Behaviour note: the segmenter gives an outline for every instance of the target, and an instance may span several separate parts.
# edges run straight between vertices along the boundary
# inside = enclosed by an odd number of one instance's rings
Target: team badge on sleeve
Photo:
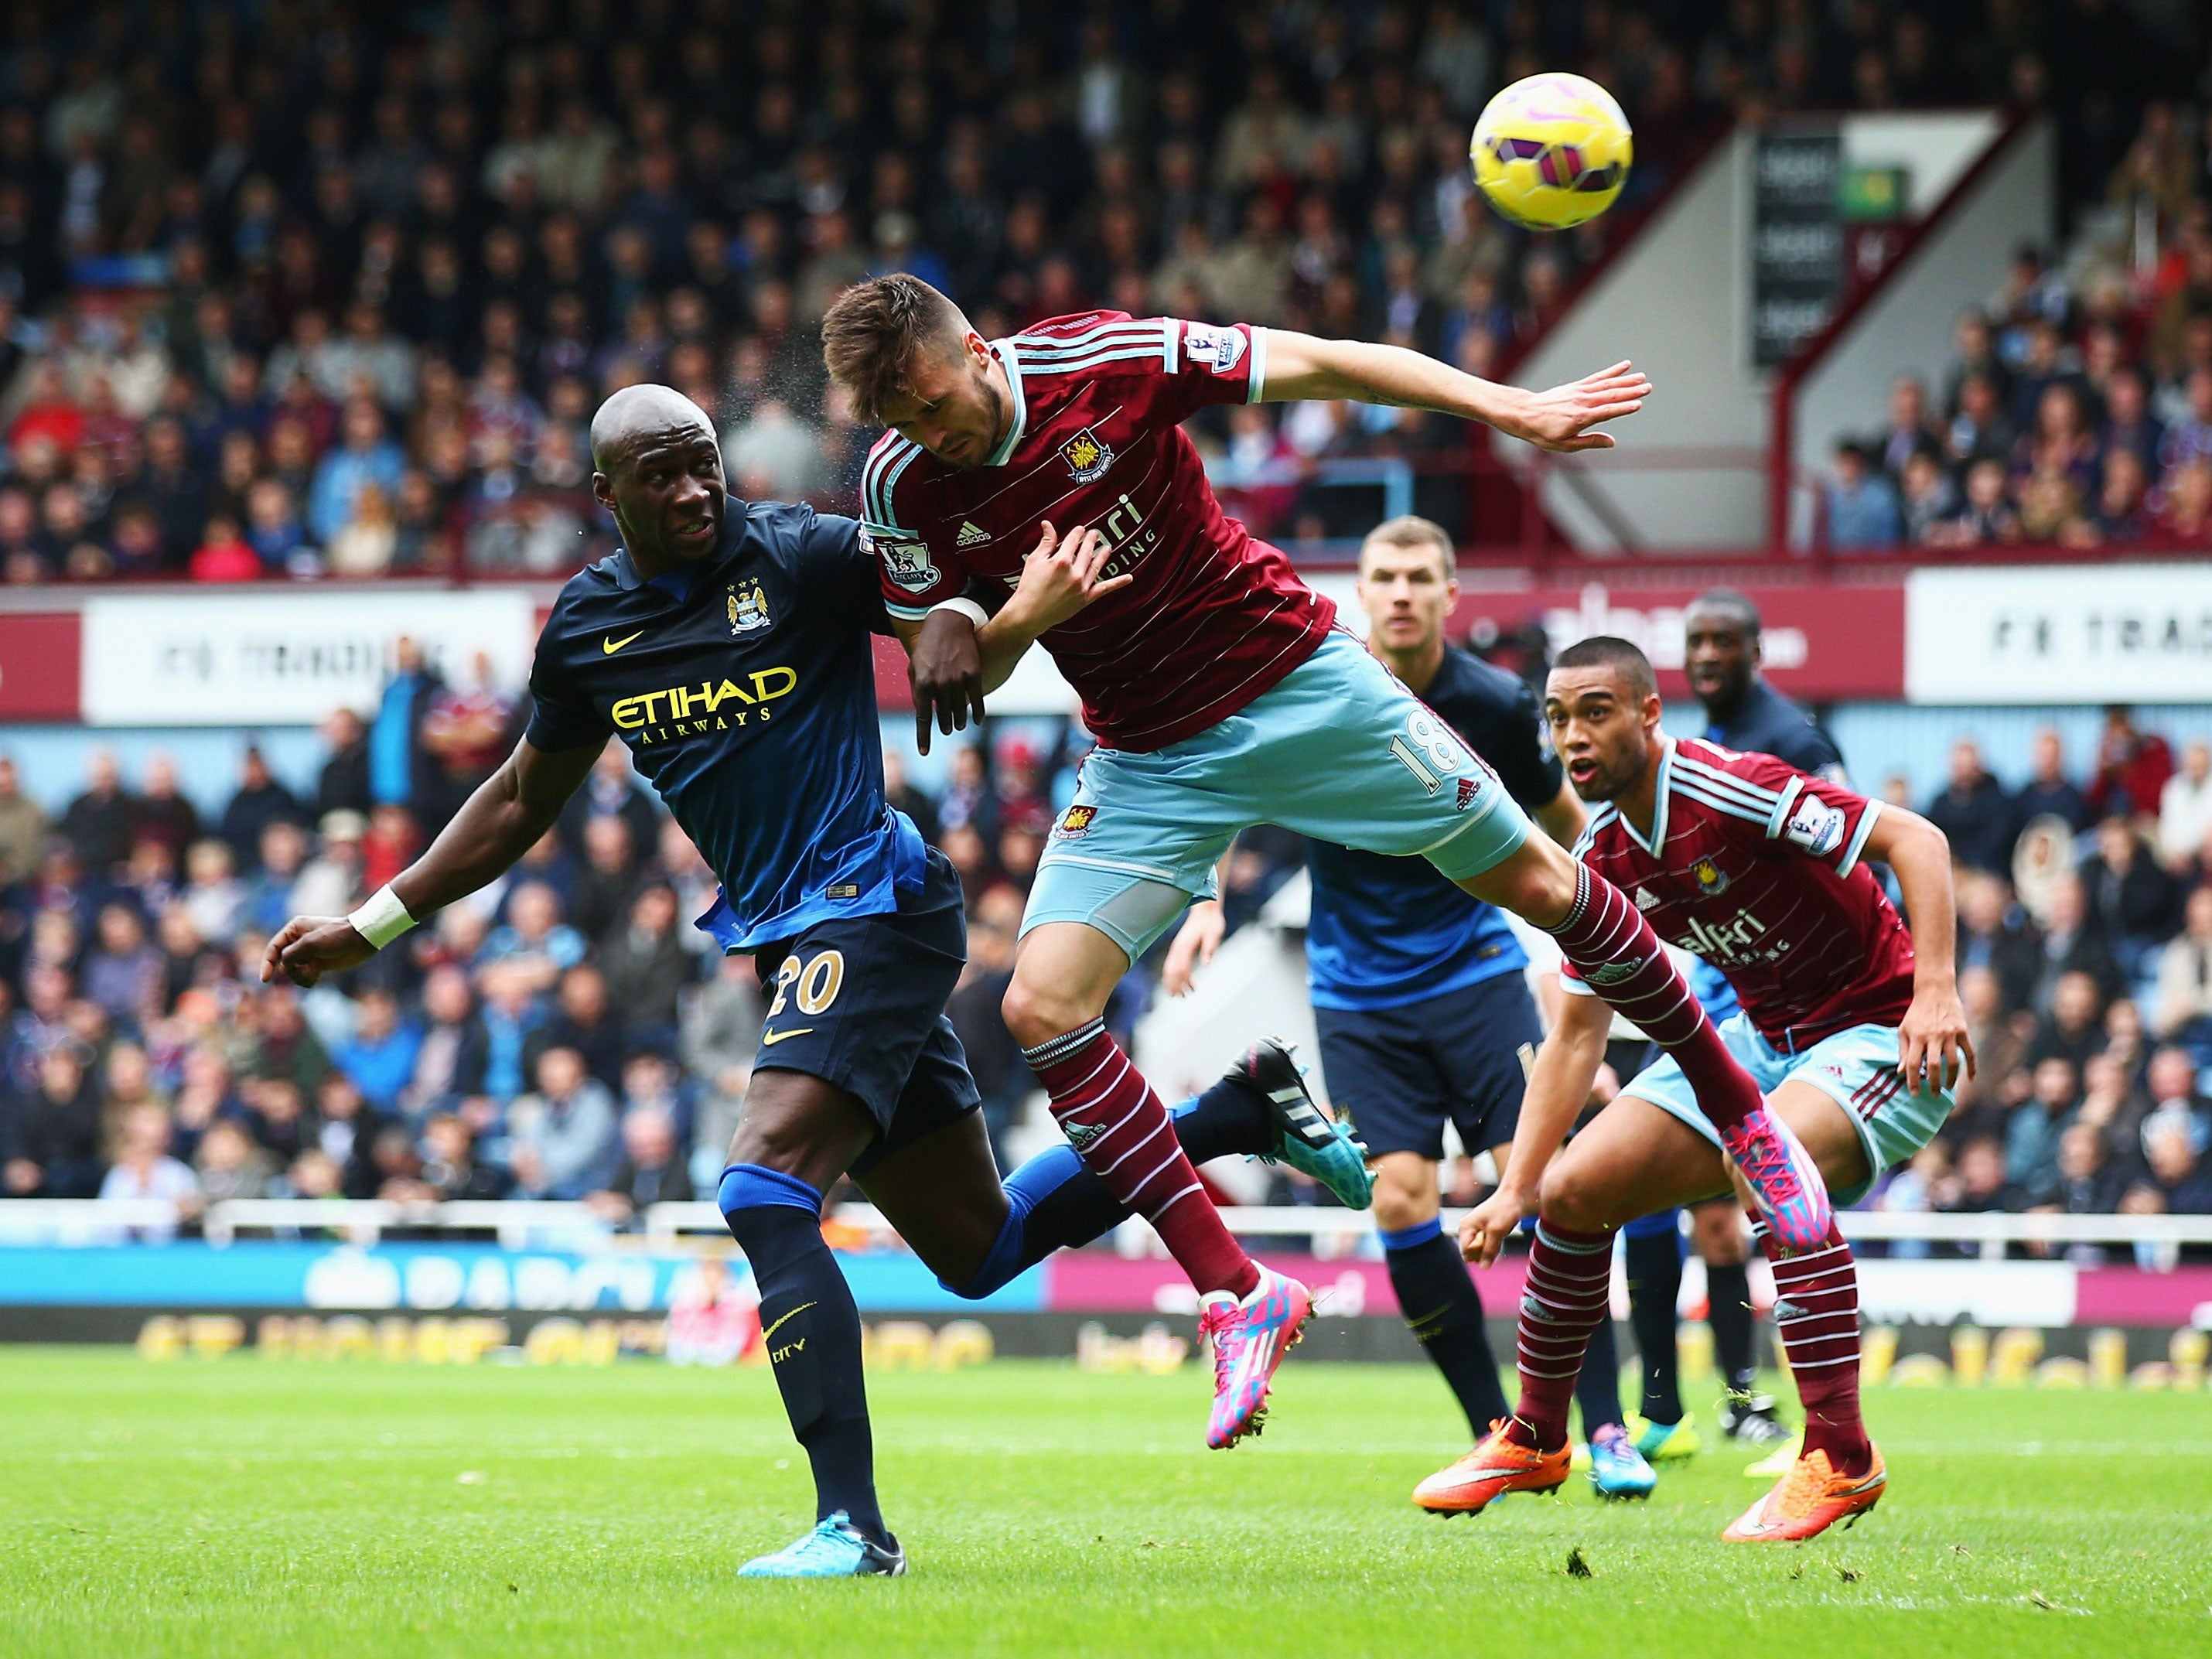
[[[1845,816],[1843,810],[1808,795],[1801,799],[1784,827],[1784,837],[1817,856],[1825,856],[1840,846],[1844,834]]]
[[[1183,348],[1186,357],[1194,364],[1203,364],[1218,375],[1231,373],[1243,358],[1247,347],[1246,336],[1237,330],[1200,323],[1189,323],[1184,326]]]
[[[1075,482],[1088,484],[1103,476],[1115,459],[1115,453],[1097,436],[1093,428],[1085,427],[1061,446],[1060,453]]]
[[[917,540],[888,538],[878,535],[873,544],[890,581],[904,591],[918,594],[927,591],[940,580],[940,573],[933,562],[927,544]]]

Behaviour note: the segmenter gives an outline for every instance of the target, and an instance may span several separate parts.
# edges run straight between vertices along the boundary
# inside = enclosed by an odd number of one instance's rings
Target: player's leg
[[[988,1295],[1056,1249],[1089,1243],[1117,1226],[1132,1213],[1070,1146],[1056,1146],[1027,1161],[1000,1181],[980,1115],[965,1112],[928,1133],[866,1161],[854,1172],[859,1185],[948,1291],[971,1299]],[[1280,1153],[1286,1132],[1254,1065],[1257,1047],[1208,1090],[1170,1112],[1176,1138],[1194,1164],[1231,1155],[1273,1156]]]
[[[1205,891],[1211,869],[1183,876],[1182,887],[1118,867],[1062,857],[1040,865],[1005,1002],[1007,1025],[1073,1146],[1115,1198],[1146,1219],[1199,1292],[1199,1330],[1214,1346],[1214,1401],[1205,1442],[1218,1449],[1259,1431],[1274,1373],[1312,1316],[1312,1298],[1300,1282],[1257,1264],[1225,1228],[1168,1122],[1168,1109],[1105,1027],[1106,1000],[1146,941],[1160,935],[1193,891]],[[1085,788],[1106,769],[1098,752],[1084,769]],[[1210,842],[1218,856],[1229,834]],[[1137,813],[1116,827],[1128,835]]]
[[[1661,1107],[1625,1092],[1605,1108],[1569,1142],[1545,1175],[1517,1328],[1518,1401],[1513,1417],[1460,1463],[1423,1483],[1415,1502],[1439,1512],[1475,1511],[1506,1491],[1549,1491],[1565,1481],[1569,1466],[1569,1410],[1593,1334],[1610,1320],[1610,1278],[1614,1234],[1631,1218],[1705,1195],[1726,1185],[1724,1165],[1713,1141]]]
[[[1454,1033],[1431,1030],[1443,999],[1407,1007],[1375,1010],[1315,1009],[1322,1061],[1331,1099],[1350,1115],[1374,1163],[1373,1210],[1386,1267],[1401,1315],[1449,1387],[1478,1441],[1507,1410],[1480,1293],[1455,1243],[1440,1225],[1439,1174],[1445,1118],[1455,1103],[1445,1055]]]
[[[860,1323],[852,1294],[821,1231],[822,1195],[878,1132],[878,1121],[857,1098],[821,1079],[794,1071],[763,1068],[753,1073],[718,1196],[726,1221],[754,1273],[767,1352],[794,1435],[808,1455],[817,1492],[817,1531],[789,1550],[750,1564],[748,1571],[810,1577],[818,1554],[841,1575],[903,1570],[903,1557],[884,1522],[874,1486],[872,1437],[862,1372]]]
[[[1858,1289],[1853,1253],[1832,1223],[1828,1238],[1812,1250],[1784,1251],[1761,1231],[1759,1242],[1775,1275],[1775,1333],[1789,1362],[1805,1416],[1802,1447],[1796,1461],[1778,1483],[1723,1534],[1729,1541],[1788,1541],[1806,1538],[1873,1507],[1886,1487],[1886,1468],[1863,1423],[1859,1389],[1860,1334]],[[1817,1158],[1838,1192],[1864,1188],[1874,1170],[1865,1132],[1851,1110],[1820,1087],[1794,1079],[1781,1085],[1773,1096],[1775,1107]]]
[[[1671,1208],[1630,1222],[1623,1230],[1623,1255],[1631,1305],[1631,1322],[1637,1339],[1641,1382],[1638,1444],[1648,1458],[1686,1456],[1694,1448],[1693,1431],[1687,1428],[1680,1398],[1677,1344],[1678,1310],[1684,1255],[1680,1210]]]
[[[1720,1429],[1731,1439],[1771,1449],[1794,1437],[1781,1420],[1774,1397],[1758,1391],[1755,1313],[1752,1304],[1747,1266],[1752,1242],[1741,1203],[1723,1199],[1692,1209],[1692,1244],[1705,1264],[1708,1286],[1708,1320],[1724,1391],[1719,1411]]]
[[[1778,1239],[1809,1246],[1824,1235],[1832,1212],[1814,1163],[1767,1111],[1758,1085],[1727,1048],[1650,926],[1624,894],[1546,837],[1531,835],[1499,860],[1449,842],[1428,854],[1437,867],[1475,896],[1509,909],[1552,934],[1587,987],[1634,1023],[1678,1065],[1694,1089],[1697,1105],[1720,1133],[1722,1143],[1749,1180],[1760,1212]]]
[[[1549,932],[1591,989],[1624,1013],[1678,1060],[1735,1162],[1748,1173],[1771,1229],[1784,1243],[1814,1243],[1825,1233],[1829,1206],[1814,1167],[1767,1113],[1759,1087],[1729,1053],[1651,929],[1627,897],[1535,829],[1493,773],[1369,655],[1346,639],[1327,643],[1291,678],[1246,711],[1254,736],[1250,764],[1262,776],[1253,817],[1378,853],[1425,855],[1439,872],[1469,892]]]

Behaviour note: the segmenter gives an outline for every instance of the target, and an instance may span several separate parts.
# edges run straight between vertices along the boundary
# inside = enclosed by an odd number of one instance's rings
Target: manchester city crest
[[[732,586],[728,590],[727,613],[732,636],[744,636],[768,628],[772,621],[765,595],[758,579],[753,578]]]

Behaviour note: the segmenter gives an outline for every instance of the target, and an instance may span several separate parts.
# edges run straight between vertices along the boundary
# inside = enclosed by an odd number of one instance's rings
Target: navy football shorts
[[[1544,1036],[1538,1014],[1522,974],[1513,970],[1418,1003],[1385,1009],[1355,1011],[1315,1008],[1322,1060],[1331,1103],[1341,1112],[1346,1110],[1372,1156],[1406,1151],[1435,1161],[1443,1156],[1443,1126],[1448,1119],[1471,1154],[1511,1140],[1526,1084],[1522,1050],[1532,1059]]]
[[[857,1097],[878,1122],[880,1134],[852,1165],[860,1173],[887,1154],[979,1109],[980,1097],[945,1008],[966,963],[963,894],[958,876],[944,855],[932,848],[921,890],[901,895],[895,913],[825,919],[788,942],[762,949],[756,958],[769,1003],[755,1067],[787,1069],[818,1078]]]

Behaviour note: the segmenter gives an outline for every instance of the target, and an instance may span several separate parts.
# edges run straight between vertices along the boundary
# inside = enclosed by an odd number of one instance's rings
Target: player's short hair
[[[1638,702],[1656,693],[1656,676],[1647,656],[1638,647],[1624,638],[1595,635],[1579,641],[1561,650],[1553,662],[1555,669],[1602,667],[1612,669]]]
[[[1742,628],[1749,639],[1756,641],[1763,630],[1763,617],[1756,603],[1741,591],[1727,587],[1711,589],[1698,596],[1686,609],[1685,616],[1702,611],[1717,612],[1730,618]]]
[[[1404,514],[1386,520],[1371,529],[1363,540],[1359,556],[1362,564],[1369,547],[1381,546],[1408,549],[1428,548],[1440,553],[1447,576],[1455,569],[1456,557],[1455,547],[1447,530],[1433,520],[1414,514]]]
[[[824,314],[821,327],[824,364],[830,376],[852,395],[856,413],[865,423],[882,423],[884,405],[890,398],[910,389],[910,369],[917,352],[930,344],[956,341],[969,328],[967,319],[948,297],[921,279],[907,273],[895,273],[855,284],[839,297]]]

